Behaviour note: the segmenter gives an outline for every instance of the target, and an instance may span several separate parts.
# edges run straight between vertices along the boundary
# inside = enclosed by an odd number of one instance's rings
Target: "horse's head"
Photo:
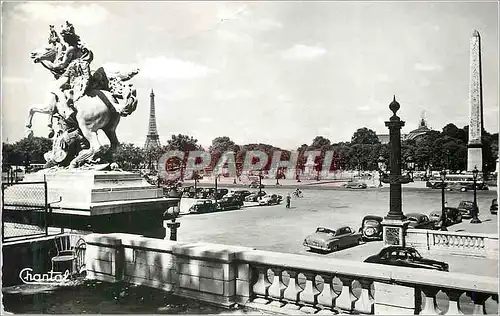
[[[32,52],[30,56],[34,61],[35,62],[37,62],[45,60],[53,62],[57,53],[56,47],[54,46],[50,46],[45,48],[36,50]]]

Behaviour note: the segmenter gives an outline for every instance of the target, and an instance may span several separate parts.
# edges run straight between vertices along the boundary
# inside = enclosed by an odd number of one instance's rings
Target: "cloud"
[[[240,90],[230,91],[222,90],[218,90],[214,91],[214,98],[220,100],[229,100],[234,99],[249,98],[253,96],[253,95],[250,91],[241,89]]]
[[[184,61],[179,59],[167,58],[163,56],[158,57],[153,57],[142,60],[139,64],[140,71],[139,76],[144,76],[151,79],[192,79],[205,77],[218,71],[189,61]]]
[[[38,2],[29,2],[27,3],[20,4],[14,8],[14,14],[19,18],[27,21],[34,20],[39,20],[50,23],[54,23],[56,21],[65,21],[67,20],[76,25],[84,25],[86,26],[98,24],[106,20],[109,14],[107,10],[101,6],[93,3],[89,4],[81,4],[75,5],[69,4]]]
[[[237,33],[231,31],[220,29],[217,31],[217,35],[220,39],[233,42],[242,43],[248,43],[252,42],[252,38],[249,36],[245,34]]]
[[[433,64],[420,63],[416,63],[414,66],[414,69],[418,71],[438,71],[442,70],[442,66],[441,65]]]
[[[247,9],[247,6],[245,5],[235,7],[225,4],[217,11],[217,17],[220,21],[235,20],[240,19],[241,15],[246,13]]]
[[[255,29],[256,29],[260,31],[266,31],[270,30],[279,29],[283,27],[283,25],[279,22],[274,20],[268,19],[263,19],[256,21],[254,25]]]
[[[390,76],[384,73],[380,73],[378,74],[377,74],[375,78],[377,82],[392,82],[392,79],[389,77]]]
[[[321,57],[326,53],[325,49],[319,46],[309,46],[298,44],[293,47],[287,50],[282,53],[283,58],[287,59],[302,60],[310,60]]]

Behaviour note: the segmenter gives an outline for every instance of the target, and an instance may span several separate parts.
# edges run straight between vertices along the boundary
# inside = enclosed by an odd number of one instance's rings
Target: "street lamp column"
[[[446,215],[445,204],[445,184],[446,174],[446,170],[443,169],[440,173],[441,179],[441,186],[442,204],[441,223],[441,231],[447,231],[446,224],[447,219]]]
[[[410,177],[401,175],[401,128],[406,124],[396,114],[400,107],[394,96],[394,100],[390,103],[389,107],[393,114],[389,121],[386,121],[385,124],[389,129],[390,144],[389,142],[390,151],[389,168],[391,174],[383,176],[382,182],[390,184],[390,192],[389,211],[382,222],[384,246],[395,245],[400,245],[405,246],[405,235],[409,222],[402,211],[402,189],[401,185],[412,181]]]
[[[478,217],[477,195],[476,193],[477,188],[477,180],[479,172],[479,171],[477,168],[477,166],[475,166],[472,172],[473,174],[474,195],[473,208],[473,217],[470,223],[474,224],[481,223],[481,221]]]

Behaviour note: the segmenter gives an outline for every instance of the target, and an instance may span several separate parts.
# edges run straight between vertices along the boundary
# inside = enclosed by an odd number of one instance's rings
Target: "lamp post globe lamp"
[[[441,226],[440,230],[442,231],[446,231],[447,230],[446,225],[447,217],[446,219],[445,200],[445,184],[446,174],[447,174],[445,169],[443,169],[440,173],[441,183],[441,187],[442,205],[441,222]]]
[[[477,187],[477,180],[479,172],[479,171],[477,168],[477,166],[475,166],[472,172],[473,174],[474,195],[473,208],[473,218],[472,218],[470,223],[477,224],[477,223],[481,223],[480,219],[478,217],[477,195],[477,191],[476,193]]]

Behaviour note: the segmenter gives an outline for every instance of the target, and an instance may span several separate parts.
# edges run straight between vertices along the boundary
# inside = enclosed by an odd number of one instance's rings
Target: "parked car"
[[[233,197],[224,197],[218,201],[217,205],[217,209],[223,211],[227,210],[231,210],[240,209],[241,207],[239,200]]]
[[[262,192],[255,192],[247,196],[245,199],[246,202],[258,202],[259,200],[259,196],[262,197],[266,195],[266,192],[264,191],[260,191]]]
[[[244,198],[249,195],[251,194],[251,192],[247,190],[237,190],[233,192],[233,195],[240,195]]]
[[[216,193],[217,197],[217,200],[219,200],[223,198],[229,191],[228,189],[218,189]]]
[[[264,188],[265,186],[261,183],[257,182],[259,181],[254,181],[248,186],[251,188]]]
[[[382,240],[383,238],[383,232],[381,223],[383,219],[382,217],[378,216],[370,215],[368,215],[363,218],[362,223],[360,230],[363,240],[367,241],[368,240]]]
[[[334,228],[318,227],[315,233],[306,237],[303,243],[304,246],[309,248],[313,250],[326,251],[337,251],[338,249],[360,244],[362,242],[362,238],[361,234],[356,232],[352,231],[350,227],[346,226],[340,226]]]
[[[273,195],[268,195],[264,196],[258,201],[259,203],[259,205],[275,205],[280,203],[282,199],[283,198],[275,194],[271,194]]]
[[[462,222],[462,215],[458,209],[457,208],[449,207],[445,207],[446,225],[447,226],[449,226]],[[438,229],[441,227],[441,221],[442,211],[432,211],[429,215],[429,217],[430,221],[434,222],[435,228]]]
[[[217,205],[210,200],[201,200],[203,201],[198,201],[190,207],[189,212],[190,213],[195,213],[197,214],[214,212],[217,211]]]
[[[342,185],[342,187],[352,189],[366,189],[367,187],[367,185],[365,183],[356,181],[348,181],[348,182]]]
[[[457,208],[460,212],[463,218],[472,218],[473,214],[474,204],[472,201],[461,201],[458,206]],[[477,209],[478,215],[479,213],[479,206]]]
[[[442,271],[449,271],[449,266],[447,263],[435,260],[423,258],[415,248],[399,246],[389,246],[382,249],[378,254],[371,256],[364,260],[363,262],[405,267],[428,269],[432,269]]]
[[[411,221],[410,222],[408,227],[410,228],[421,229],[435,229],[435,225],[434,221],[431,221],[427,215],[420,213],[408,213],[407,215],[406,213],[407,220]]]
[[[490,210],[491,214],[497,214],[498,210],[498,205],[497,198],[493,198],[495,199],[492,199],[492,203],[490,207]]]

